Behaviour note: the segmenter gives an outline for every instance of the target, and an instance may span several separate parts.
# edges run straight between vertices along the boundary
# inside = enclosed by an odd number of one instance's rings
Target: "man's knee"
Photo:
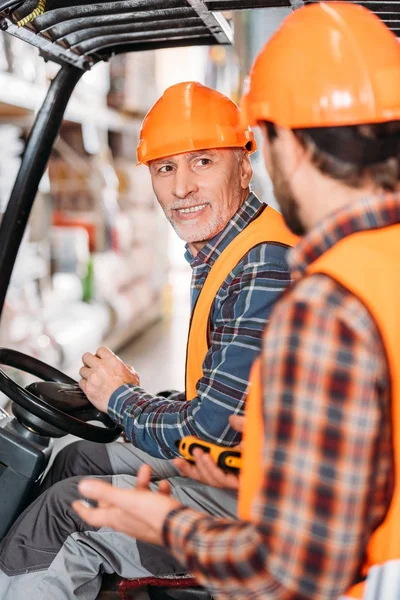
[[[49,536],[56,540],[61,529],[66,533],[66,525],[68,522],[68,535],[74,531],[82,522],[71,506],[74,501],[80,498],[78,485],[82,477],[75,476],[56,483],[43,493],[22,513],[9,532],[7,538],[12,537],[21,533],[27,539],[38,542],[40,547],[45,539]]]
[[[36,499],[20,516],[0,544],[0,568],[7,576],[13,576],[34,570],[40,570],[47,569],[56,555],[63,543],[59,534],[64,527],[60,515],[65,513],[66,503],[69,499],[77,494],[77,483],[67,480],[56,485]],[[55,508],[57,514],[51,514]],[[65,494],[67,488],[70,493]],[[70,524],[68,530],[72,529]]]
[[[56,456],[53,464],[55,465],[61,463],[64,465],[76,464],[77,460],[81,455],[85,453],[86,448],[86,444],[91,443],[84,440],[80,440],[69,444],[60,450]]]
[[[83,531],[96,530],[83,522],[71,507],[72,503],[80,497],[78,486],[81,477],[73,477],[57,483],[44,493],[39,496],[22,514],[5,537],[0,546],[0,567],[7,575],[13,575],[34,570],[47,569],[69,536],[76,532]],[[111,478],[103,478],[111,482]]]
[[[65,469],[68,473],[65,477],[72,477],[76,475],[80,475],[91,474],[89,473],[84,473],[80,472],[82,467],[86,467],[92,456],[95,456],[96,449],[99,450],[100,445],[95,443],[84,440],[80,440],[72,443],[62,448],[55,458],[53,465],[53,468],[59,466]]]
[[[103,476],[112,474],[112,469],[107,450],[106,445],[82,440],[70,444],[62,449],[57,455],[48,473],[40,486],[39,494],[47,490],[56,483],[65,479],[77,476]]]
[[[78,485],[82,478],[81,476],[75,476],[66,479],[55,484],[45,493],[43,500],[43,507],[56,517],[62,515],[66,508],[70,507],[72,502],[76,500],[79,496]]]

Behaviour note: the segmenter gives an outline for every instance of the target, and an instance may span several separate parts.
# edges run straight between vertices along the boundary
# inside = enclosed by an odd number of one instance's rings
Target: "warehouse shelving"
[[[35,113],[40,107],[47,92],[47,87],[25,81],[11,73],[0,72],[0,118],[23,117],[31,117],[32,122]],[[137,127],[138,119],[122,114],[116,110],[106,107],[90,105],[76,98],[71,98],[65,116],[65,120],[81,124],[89,122],[99,127],[112,131],[134,131]]]
[[[123,157],[126,164],[131,165],[132,171],[136,169],[134,152],[137,142],[140,125],[144,110],[129,114],[106,105],[105,98],[95,102],[88,101],[82,91],[78,90],[69,103],[59,137],[61,148],[65,132],[72,132],[84,139],[84,129],[95,131],[101,147],[111,154],[110,143],[116,147],[129,145],[132,151],[131,157]],[[132,339],[162,317],[163,310],[164,280],[167,268],[165,251],[161,254],[158,248],[153,247],[153,251],[157,253],[153,260],[157,263],[156,273],[148,273],[147,285],[153,286],[147,304],[139,307],[130,320],[117,319],[112,310],[110,314],[110,326],[99,343],[109,346],[113,351],[117,351]],[[0,70],[0,127],[11,123],[27,135],[38,111],[47,92],[47,85],[40,83],[25,80],[18,74]],[[55,200],[50,186],[45,192],[41,192],[36,200],[34,211],[36,224],[41,222],[42,234],[47,235],[51,224],[50,214],[55,207]],[[50,282],[50,262],[47,269],[41,269],[39,274],[32,269],[25,272],[24,277],[14,278],[13,286],[31,286],[33,282]],[[140,294],[140,287],[146,279],[146,274],[137,275],[133,272],[127,275],[125,286],[133,288],[131,294],[134,300],[137,285]],[[124,189],[120,195],[121,204],[128,212],[135,208],[136,202],[131,190]],[[80,359],[80,347],[76,357],[57,365],[76,377]],[[83,164],[86,159],[79,159],[77,150],[72,148],[72,160]],[[148,195],[146,210],[155,211],[154,201]],[[139,203],[143,209],[142,186],[141,184]],[[19,350],[33,352],[22,344]],[[51,315],[58,328],[57,315]],[[130,249],[125,247],[125,252],[129,254]],[[132,252],[138,246],[136,241]],[[131,265],[133,261],[127,260],[127,264]],[[7,339],[2,342],[10,345]],[[95,347],[85,349],[93,351]],[[155,278],[159,281],[154,285]],[[7,318],[7,311],[3,317]],[[38,283],[39,287],[44,283]]]

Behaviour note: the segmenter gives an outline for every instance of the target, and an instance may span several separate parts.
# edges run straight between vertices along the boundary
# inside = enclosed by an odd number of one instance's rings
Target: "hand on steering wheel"
[[[32,427],[36,424],[43,429],[43,422],[50,425],[48,437],[56,436],[59,429],[59,435],[70,433],[81,438],[96,442],[108,443],[116,440],[121,433],[121,428],[106,415],[93,406],[80,389],[77,382],[63,373],[39,360],[14,350],[0,348],[0,364],[15,368],[39,378],[44,381],[31,384],[25,389],[9,377],[0,368],[0,390],[23,410],[15,408],[14,413],[19,418],[19,411],[26,422],[32,414]],[[91,424],[87,421],[100,421],[104,427]]]

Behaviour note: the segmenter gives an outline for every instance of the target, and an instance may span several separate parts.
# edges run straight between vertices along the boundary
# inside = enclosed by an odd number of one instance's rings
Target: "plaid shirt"
[[[328,276],[317,274],[304,277],[307,266],[341,239],[357,231],[378,228],[400,222],[400,197],[382,196],[358,201],[329,217],[313,230],[290,252],[289,260],[296,283],[276,306],[264,340],[263,355],[264,479],[262,489],[254,503],[254,523],[234,522],[202,515],[190,509],[180,508],[170,513],[164,525],[164,542],[178,560],[219,598],[281,600],[321,600],[337,598],[356,580],[369,536],[385,515],[391,497],[393,468],[390,420],[389,375],[384,351],[376,325],[362,303]]]
[[[281,245],[263,243],[250,250],[231,272],[219,290],[213,303],[210,322],[210,347],[203,364],[203,376],[197,384],[197,397],[188,403],[183,393],[167,399],[147,393],[142,387],[125,385],[116,390],[109,401],[108,412],[112,419],[123,426],[126,434],[133,444],[153,456],[163,458],[171,458],[177,455],[176,441],[185,436],[192,435],[229,447],[238,443],[238,434],[227,424],[230,414],[242,414],[251,364],[260,351],[263,331],[271,309],[277,298],[290,282],[289,270],[286,260],[287,249]],[[223,230],[205,245],[194,258],[187,249],[186,257],[192,267],[191,302],[193,309],[206,278],[217,258],[241,231],[258,215],[264,205],[251,193]]]

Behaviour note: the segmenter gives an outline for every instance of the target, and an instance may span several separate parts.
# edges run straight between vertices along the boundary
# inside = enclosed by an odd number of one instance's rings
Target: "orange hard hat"
[[[153,160],[185,152],[215,148],[227,148],[232,147],[245,148],[251,153],[257,150],[253,132],[248,126],[241,125],[240,110],[238,106],[226,96],[197,82],[186,82],[174,85],[168,88],[160,99],[155,103],[146,116],[143,122],[140,134],[140,140],[137,150],[139,164],[147,164]]]
[[[289,15],[258,55],[250,73],[248,91],[242,101],[244,123],[253,125],[260,121],[269,121],[286,128],[309,128],[343,126],[372,123],[381,123],[400,119],[400,43],[395,36],[376,15],[364,8],[349,2],[324,2],[300,8]]]

